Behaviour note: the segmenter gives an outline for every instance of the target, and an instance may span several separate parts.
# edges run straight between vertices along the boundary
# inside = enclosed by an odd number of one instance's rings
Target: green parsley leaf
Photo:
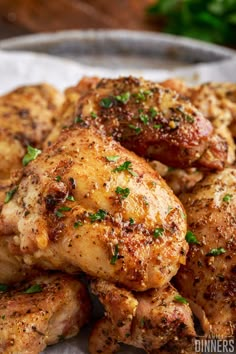
[[[75,201],[75,199],[73,195],[69,195],[67,198],[67,200],[71,201]]]
[[[156,129],[161,129],[163,125],[161,124],[156,124],[152,126]]]
[[[125,161],[124,163],[117,167],[118,168],[113,169],[113,172],[116,172],[127,171],[132,175],[137,177],[138,175],[137,173],[133,171],[132,164],[130,161]]]
[[[78,221],[74,223],[74,228],[79,228],[77,227],[83,226],[83,223],[80,221]]]
[[[185,304],[188,304],[188,302],[185,298],[180,295],[176,295],[174,298],[175,301]]]
[[[10,201],[16,192],[18,188],[18,186],[15,187],[11,190],[6,193],[6,196],[4,202],[6,204]]]
[[[99,209],[98,212],[93,214],[91,212],[89,215],[90,220],[92,223],[96,221],[104,220],[107,214],[107,212],[101,209]]]
[[[189,244],[199,244],[199,242],[196,237],[194,233],[192,231],[188,230],[186,234],[185,239]]]
[[[111,98],[107,97],[100,100],[100,106],[104,108],[111,108],[113,106],[113,102]]]
[[[130,92],[126,92],[124,93],[123,93],[117,96],[115,96],[115,98],[117,101],[122,103],[125,104],[129,101],[130,97]]]
[[[69,211],[73,208],[67,206],[63,206],[59,208],[58,209],[59,212],[64,211]]]
[[[135,134],[140,134],[142,130],[140,127],[135,126],[131,124],[129,124],[128,127],[132,129],[137,133]]]
[[[63,218],[64,216],[64,214],[57,210],[56,209],[55,214],[58,218]]]
[[[135,222],[133,218],[129,218],[129,221],[131,225],[135,224]]]
[[[6,292],[8,289],[8,285],[4,284],[0,284],[0,292]]]
[[[107,161],[112,162],[116,162],[120,157],[121,156],[115,155],[111,156],[106,156]]]
[[[28,147],[27,145],[27,152],[25,156],[24,156],[22,161],[23,165],[24,166],[28,165],[29,161],[30,163],[31,161],[36,159],[39,154],[41,154],[41,150],[40,150],[36,148],[34,148],[29,145]]]
[[[149,119],[148,115],[141,113],[140,116],[139,115],[141,121],[146,125],[148,124],[149,120]]]
[[[186,122],[193,123],[194,123],[194,118],[191,116],[186,114],[185,117],[185,119],[188,121]]]
[[[91,112],[90,114],[93,119],[96,119],[97,118],[97,114],[95,112]]]
[[[223,201],[227,203],[229,203],[233,197],[233,195],[231,194],[227,194],[223,197]]]
[[[118,260],[119,253],[119,249],[118,245],[115,245],[114,253],[110,261],[110,264],[115,265],[116,261]]]
[[[4,314],[3,316],[2,314],[1,319],[4,320],[6,316]]]
[[[120,195],[122,199],[124,199],[128,197],[130,193],[130,192],[129,188],[124,188],[124,189],[118,186],[115,191],[118,195]]]
[[[156,228],[154,231],[154,236],[153,234],[154,238],[157,238],[163,235],[164,229],[162,228]]]
[[[220,247],[218,248],[214,248],[210,250],[211,251],[207,253],[206,256],[218,256],[226,252],[226,250],[224,248]]]
[[[76,118],[75,116],[74,122],[75,124],[79,123],[83,123],[85,121],[80,117],[82,116],[77,116]]]
[[[149,110],[151,117],[152,118],[156,117],[158,112],[157,111],[154,107],[151,107]]]
[[[59,176],[56,176],[55,180],[58,182],[62,181],[61,180],[61,176],[57,175]]]
[[[26,290],[25,289],[24,293],[29,294],[37,293],[42,292],[43,289],[42,288],[40,284],[36,284],[34,285],[33,285]]]

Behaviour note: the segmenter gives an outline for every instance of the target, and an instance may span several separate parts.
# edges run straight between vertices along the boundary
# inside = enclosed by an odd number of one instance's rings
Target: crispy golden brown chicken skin
[[[118,351],[121,342],[145,349],[148,353],[156,351],[162,347],[166,346],[168,342],[174,342],[180,353],[180,347],[183,351],[184,345],[189,345],[189,340],[196,336],[192,319],[192,314],[188,304],[181,303],[177,299],[181,298],[178,292],[169,283],[159,289],[154,289],[141,293],[133,293],[123,288],[119,288],[105,281],[97,280],[92,285],[92,290],[99,298],[105,309],[106,316],[97,322],[91,334],[89,344],[89,350],[91,354],[101,353],[106,354],[114,353]],[[177,346],[181,342],[181,347]]]
[[[1,234],[16,235],[13,240],[28,263],[38,264],[46,268],[66,270],[72,267],[76,270],[81,269],[88,274],[122,284],[131,289],[140,290],[161,286],[170,280],[176,273],[181,263],[184,263],[188,246],[185,240],[186,222],[183,207],[171,190],[157,173],[143,160],[121,146],[111,138],[103,137],[92,129],[73,128],[63,132],[56,143],[46,150],[24,169],[24,176],[13,198],[3,207],[0,224]]]
[[[74,103],[70,105],[66,104],[61,122],[61,127],[76,124],[87,127],[94,126],[100,133],[111,136],[125,147],[141,156],[160,161],[168,165],[179,167],[183,166],[198,165],[214,169],[222,169],[227,156],[227,148],[225,140],[214,134],[212,125],[188,100],[181,98],[178,94],[155,83],[131,77],[117,79],[104,79],[99,81],[95,89],[90,90],[83,95],[79,92],[77,102],[74,98],[79,86],[75,87],[73,99]],[[55,139],[58,129],[51,135],[51,140]]]
[[[41,275],[30,281],[23,283],[4,292],[0,292],[0,352],[6,354],[38,354],[47,346],[58,342],[63,338],[68,338],[76,335],[84,324],[89,320],[91,308],[89,296],[84,285],[80,282],[67,275],[56,274],[50,275]]]
[[[57,116],[57,111],[63,101],[63,95],[50,85],[46,84],[40,84],[42,85],[28,86],[21,87],[5,95],[0,97],[0,185],[2,180],[8,179],[12,171],[21,167],[22,163],[22,158],[25,153],[27,145],[41,147],[43,142],[55,124]]]
[[[201,315],[203,320],[202,323],[206,333],[212,333],[223,337],[236,334],[236,221],[235,217],[236,209],[236,168],[228,168],[223,171],[216,174],[212,174],[196,185],[191,193],[182,194],[181,199],[187,212],[189,228],[194,235],[189,235],[192,240],[187,258],[187,262],[185,266],[181,266],[176,278],[178,291],[193,302],[192,308],[196,315]],[[199,309],[203,309],[205,315],[200,313]]]

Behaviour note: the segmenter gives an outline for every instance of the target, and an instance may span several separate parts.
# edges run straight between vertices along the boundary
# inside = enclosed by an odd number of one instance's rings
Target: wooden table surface
[[[157,23],[149,18],[146,13],[146,7],[154,1],[150,0],[119,0],[115,1],[103,0],[0,0],[0,39],[21,35],[33,33],[53,31],[69,29],[86,29],[90,28],[117,29],[121,28],[137,30],[150,30],[155,31],[161,28]]]

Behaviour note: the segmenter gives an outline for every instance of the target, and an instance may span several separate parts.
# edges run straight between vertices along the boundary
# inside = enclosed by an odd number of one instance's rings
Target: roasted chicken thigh
[[[186,221],[183,207],[171,190],[157,173],[143,160],[121,146],[111,138],[103,137],[92,129],[73,128],[63,132],[55,144],[48,148],[25,168],[18,189],[10,201],[3,206],[0,222],[0,234],[15,235],[13,243],[28,264],[37,264],[45,268],[73,271],[82,270],[90,275],[116,282],[135,290],[144,290],[154,287],[160,287],[171,279],[185,259],[189,244],[185,241]]]

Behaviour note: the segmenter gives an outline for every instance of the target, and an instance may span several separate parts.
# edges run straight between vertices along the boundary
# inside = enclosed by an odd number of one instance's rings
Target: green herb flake
[[[106,156],[107,161],[111,162],[115,162],[121,157],[117,155],[113,155],[111,156]]]
[[[17,186],[15,187],[11,190],[6,193],[6,196],[4,202],[6,204],[12,199],[18,188]]]
[[[26,290],[23,292],[27,294],[32,294],[42,292],[43,289],[42,288],[40,284],[36,284],[34,285],[33,285]]]
[[[136,133],[136,134],[140,134],[142,130],[141,128],[131,124],[128,125],[129,128],[134,130]]]
[[[95,112],[91,112],[90,114],[93,119],[96,119],[97,118],[97,114]]]
[[[92,223],[96,221],[104,220],[107,214],[107,212],[101,209],[99,209],[98,212],[93,214],[91,212],[89,215],[90,220]]]
[[[63,218],[64,216],[65,215],[58,210],[57,211],[56,209],[55,214],[58,218]]]
[[[152,126],[156,129],[160,129],[164,126],[161,124],[156,124]]]
[[[7,317],[4,315],[2,315],[1,318],[3,320]]]
[[[219,248],[215,248],[211,249],[209,253],[206,254],[206,256],[218,256],[225,253],[226,251],[224,248],[220,247]]]
[[[135,224],[135,220],[133,218],[129,218],[129,222],[131,226],[132,225]]]
[[[74,224],[74,228],[76,228],[76,229],[80,227],[81,226],[83,226],[83,223],[80,221],[76,221]]]
[[[83,123],[85,121],[80,117],[82,116],[77,116],[76,118],[75,116],[74,122],[75,124],[79,123]]]
[[[148,115],[141,113],[140,116],[139,115],[141,121],[146,125],[149,123],[149,119]]]
[[[113,169],[113,172],[116,172],[127,171],[132,175],[136,177],[139,175],[137,173],[133,171],[132,164],[130,161],[125,161],[124,163],[117,167],[118,168]]]
[[[115,96],[115,98],[117,101],[122,103],[125,104],[129,101],[130,97],[130,92],[126,92],[124,93],[123,93],[117,96]]]
[[[4,284],[0,284],[0,292],[6,292],[8,289],[8,285]]]
[[[186,114],[185,117],[186,121],[190,123],[194,123],[194,118],[191,116]]]
[[[115,191],[118,195],[120,195],[122,199],[124,199],[128,197],[130,193],[130,189],[128,188],[124,188],[124,189],[118,186]]]
[[[164,232],[164,229],[162,228],[156,228],[154,231],[154,235],[153,233],[154,238],[158,238],[162,236]]]
[[[69,211],[73,208],[67,206],[63,206],[59,208],[58,209],[59,212],[65,211]]]
[[[107,97],[105,98],[104,98],[100,100],[100,106],[104,108],[108,108],[107,109],[112,107],[113,106],[113,102],[111,98]]]
[[[175,301],[185,304],[188,304],[188,302],[185,298],[180,295],[176,295],[174,298]]]
[[[223,201],[227,203],[229,203],[233,197],[233,195],[231,194],[227,194],[223,197]]]
[[[28,147],[27,145],[27,152],[25,156],[24,156],[22,161],[23,165],[23,166],[27,166],[31,161],[36,159],[38,155],[42,154],[41,153],[41,150],[40,150],[36,148],[34,148],[29,145]]]
[[[110,261],[110,264],[115,265],[116,261],[118,260],[119,254],[119,249],[118,245],[115,245],[114,253]]]
[[[151,117],[152,118],[156,117],[158,112],[157,111],[154,107],[151,107],[149,110]]]
[[[61,179],[61,175],[60,177],[59,175],[55,177],[55,180],[58,182],[60,182],[62,178]]]
[[[75,201],[75,199],[73,195],[69,195],[67,198],[67,200],[71,201]]]
[[[199,242],[196,237],[194,233],[192,231],[188,230],[186,234],[185,239],[189,244],[199,244]]]

